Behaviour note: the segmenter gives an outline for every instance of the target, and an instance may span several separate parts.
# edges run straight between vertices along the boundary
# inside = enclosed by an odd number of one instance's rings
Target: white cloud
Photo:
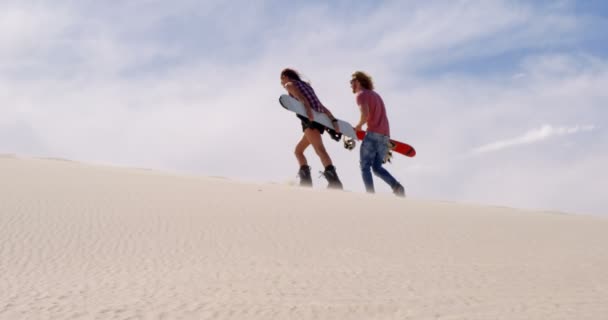
[[[23,3],[4,2],[0,4],[0,70],[10,67],[18,66],[25,63],[32,63],[37,62],[28,60],[37,53],[45,53],[49,44],[64,32],[69,25],[71,18],[68,13],[56,7],[48,7]]]
[[[476,148],[471,152],[474,154],[479,154],[496,151],[499,151],[507,148],[537,143],[550,138],[559,136],[575,134],[581,132],[589,132],[594,130],[595,126],[591,125],[567,127],[556,127],[546,124],[539,128],[527,132],[521,136],[509,139],[497,141]]]

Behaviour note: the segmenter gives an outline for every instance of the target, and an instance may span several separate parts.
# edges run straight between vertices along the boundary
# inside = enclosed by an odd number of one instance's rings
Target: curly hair
[[[374,85],[371,76],[362,71],[357,71],[352,74],[352,79],[355,80],[359,81],[359,82],[363,88],[368,90],[372,90],[374,89]]]

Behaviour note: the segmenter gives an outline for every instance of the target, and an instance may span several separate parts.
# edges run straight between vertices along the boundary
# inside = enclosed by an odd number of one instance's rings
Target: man
[[[352,76],[350,83],[353,92],[356,96],[356,102],[360,109],[361,115],[360,120],[354,129],[358,131],[362,130],[363,125],[367,125],[367,133],[360,147],[360,164],[363,181],[367,192],[371,194],[375,192],[371,170],[391,187],[394,194],[401,197],[405,197],[404,187],[383,167],[383,160],[388,151],[388,146],[390,134],[389,122],[386,113],[385,106],[382,99],[379,94],[375,92],[371,77],[362,71],[356,71]]]

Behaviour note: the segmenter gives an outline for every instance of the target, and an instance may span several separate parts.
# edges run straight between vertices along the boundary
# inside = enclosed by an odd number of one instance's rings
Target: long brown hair
[[[302,81],[300,76],[298,72],[293,69],[289,68],[285,68],[281,73],[281,76],[285,76],[292,80]]]
[[[372,90],[374,89],[374,85],[371,76],[362,71],[357,71],[352,74],[352,79],[359,81],[359,82],[363,88],[368,90]]]
[[[309,82],[304,81],[301,79],[301,75],[295,70],[290,68],[286,68],[281,72],[281,76],[285,76],[291,80],[294,80],[307,83]]]

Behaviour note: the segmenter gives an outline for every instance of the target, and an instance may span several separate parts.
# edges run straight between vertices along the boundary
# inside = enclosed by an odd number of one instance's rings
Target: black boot
[[[329,184],[328,183],[328,188],[333,189],[343,189],[343,186],[338,176],[334,166],[330,165],[326,167],[324,172],[322,173],[324,177],[328,180]]]
[[[298,175],[300,179],[300,186],[308,187],[312,187],[312,180],[311,176],[310,167],[307,165],[302,165],[299,170]]]

